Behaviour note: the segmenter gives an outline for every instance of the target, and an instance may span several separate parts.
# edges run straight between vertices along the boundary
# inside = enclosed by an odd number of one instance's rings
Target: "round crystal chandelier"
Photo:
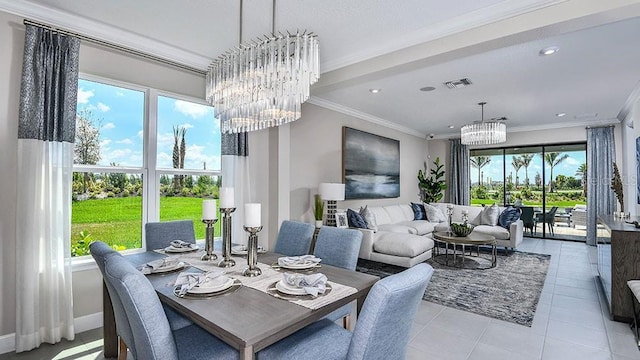
[[[252,131],[282,125],[299,119],[301,115],[301,105],[310,97],[310,86],[319,80],[319,48],[317,36],[312,33],[298,31],[294,34],[275,33],[272,28],[272,33],[231,49],[213,61],[206,76],[206,99],[215,109],[215,117],[220,120],[221,132],[226,133],[234,133]],[[242,31],[242,1],[240,7],[240,38]],[[275,0],[273,10],[275,20]]]
[[[484,121],[484,106],[487,102],[481,102],[477,104],[482,106],[482,114],[481,121],[466,125],[461,128],[461,143],[465,145],[488,145],[502,143],[506,141],[506,125],[502,122],[505,118],[496,120]]]

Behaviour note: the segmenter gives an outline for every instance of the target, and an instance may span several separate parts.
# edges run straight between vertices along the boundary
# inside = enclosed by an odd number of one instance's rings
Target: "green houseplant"
[[[314,210],[315,226],[317,227],[321,227],[322,225],[323,216],[324,212],[324,203],[319,194],[315,194],[314,197]]]
[[[444,196],[443,192],[447,187],[444,177],[444,164],[441,164],[439,157],[433,162],[434,167],[430,169],[430,176],[426,178],[427,167],[425,162],[425,170],[419,170],[418,176],[420,193],[421,200],[426,203],[431,203],[440,201]]]

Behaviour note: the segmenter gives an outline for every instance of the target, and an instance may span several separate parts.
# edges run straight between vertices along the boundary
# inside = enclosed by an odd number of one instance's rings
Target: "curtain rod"
[[[615,127],[616,124],[609,124],[607,125],[591,126],[587,126],[584,128],[588,129],[603,128],[611,127]]]
[[[110,42],[98,39],[85,35],[80,34],[69,30],[63,29],[50,25],[38,22],[28,19],[23,20],[24,25],[30,25],[46,29],[65,35],[73,36],[85,41],[107,48],[113,49],[122,52],[146,59],[176,68],[188,71],[202,76],[206,75],[207,71],[193,67],[184,64],[151,54],[128,47],[120,45]]]

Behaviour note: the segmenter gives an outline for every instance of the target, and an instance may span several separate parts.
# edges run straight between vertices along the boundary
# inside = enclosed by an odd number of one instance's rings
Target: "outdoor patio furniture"
[[[586,228],[587,215],[586,214],[587,210],[586,205],[575,205],[575,206],[572,211],[572,221],[574,229],[577,226],[582,226]]]
[[[547,225],[549,231],[553,236],[554,232],[553,228],[555,221],[555,215],[557,211],[558,207],[554,206],[548,212],[544,213],[537,213],[534,219],[535,226],[537,226],[537,223],[545,222]]]
[[[520,207],[521,211],[521,215],[520,218],[523,222],[523,227],[524,229],[528,229],[530,233],[530,235],[533,235],[534,230],[535,226],[534,217],[534,208],[532,207],[526,207],[522,206],[524,207]]]

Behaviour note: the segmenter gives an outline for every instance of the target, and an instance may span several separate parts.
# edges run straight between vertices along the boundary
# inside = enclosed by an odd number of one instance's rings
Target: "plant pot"
[[[315,226],[316,228],[320,228],[323,224],[323,221],[321,220],[316,220],[315,222]]]

